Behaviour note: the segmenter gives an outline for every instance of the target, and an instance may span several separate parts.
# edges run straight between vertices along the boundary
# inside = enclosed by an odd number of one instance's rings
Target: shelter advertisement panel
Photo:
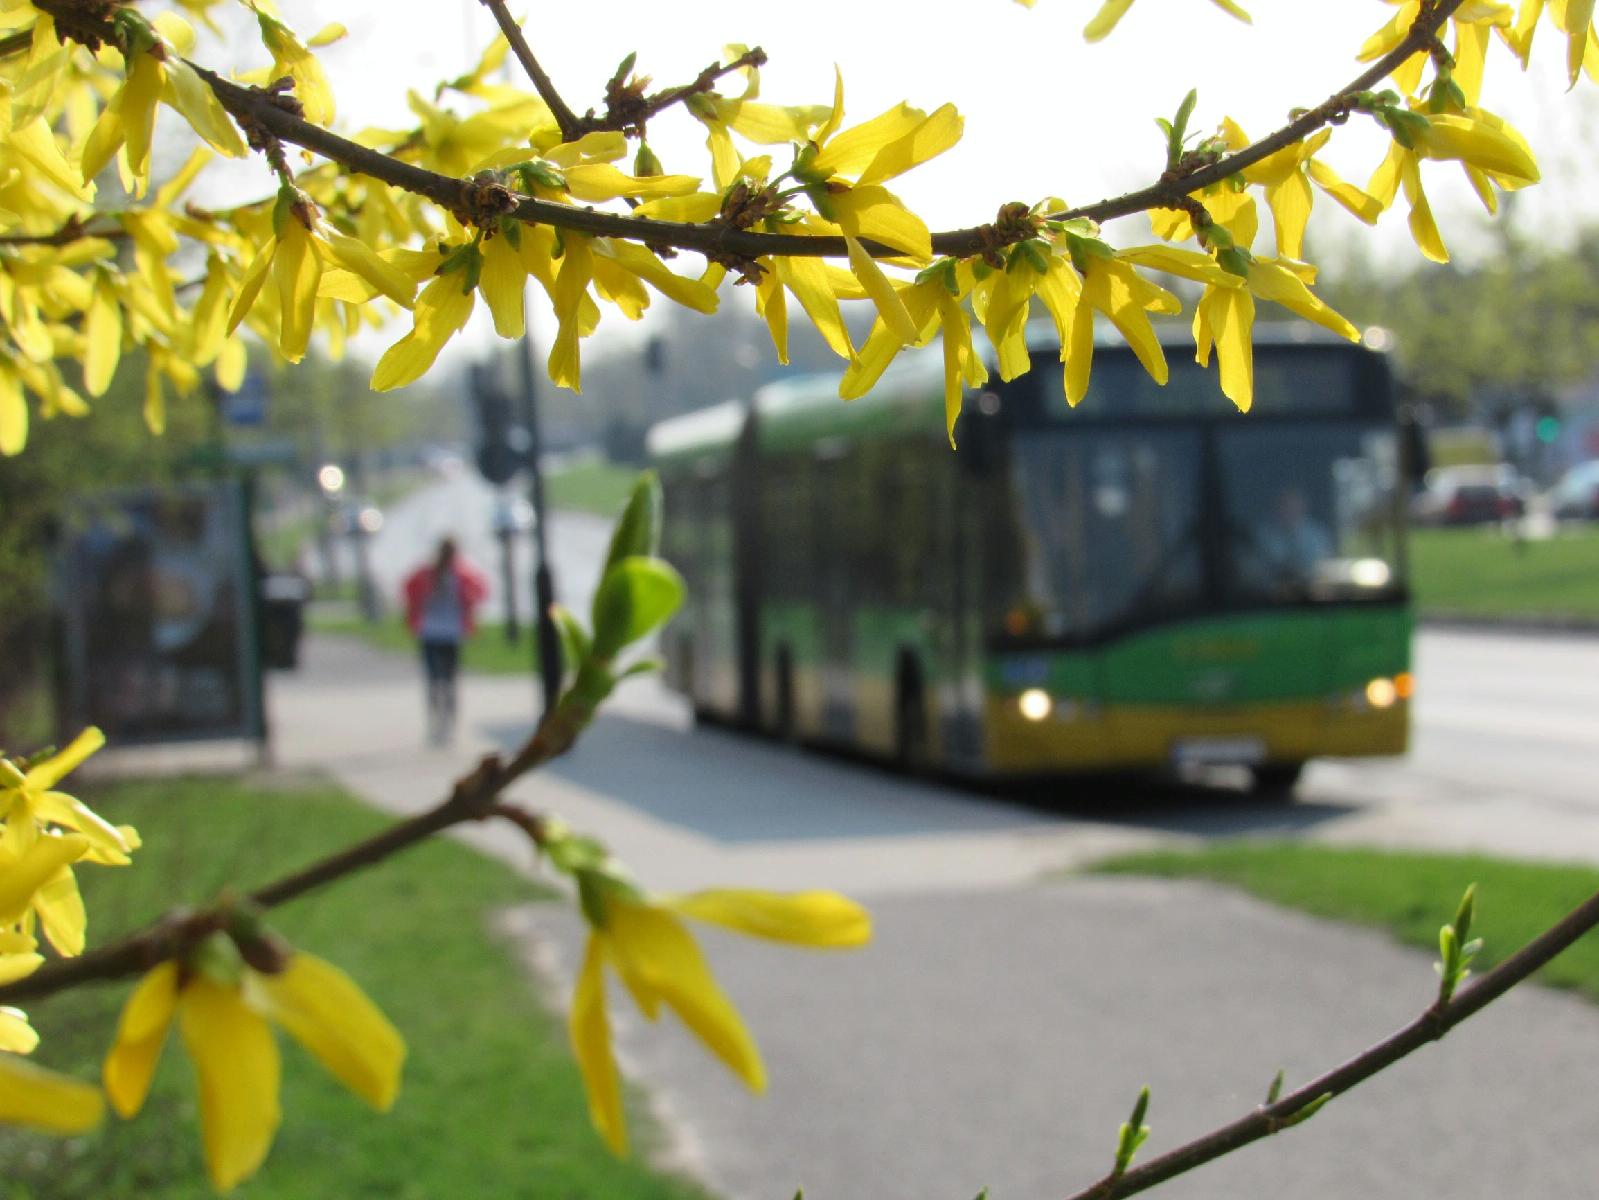
[[[244,497],[236,483],[220,483],[109,492],[84,497],[66,514],[58,574],[63,640],[60,710],[65,730],[98,724],[113,743],[134,744],[264,735],[253,579]]]

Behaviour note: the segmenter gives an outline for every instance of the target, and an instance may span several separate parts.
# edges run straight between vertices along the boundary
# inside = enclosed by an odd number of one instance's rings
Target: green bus
[[[668,680],[704,718],[964,776],[1013,777],[1219,765],[1246,766],[1261,790],[1288,791],[1312,757],[1403,754],[1408,740],[1412,614],[1406,583],[1401,438],[1389,368],[1380,350],[1297,324],[1257,327],[1254,411],[1239,415],[1192,356],[1193,340],[1169,335],[1170,383],[1157,387],[1120,340],[1098,341],[1090,391],[1075,411],[1065,405],[1057,343],[1037,338],[1028,375],[967,395],[953,452],[945,439],[939,354],[906,354],[863,399],[841,402],[835,377],[806,377],[767,385],[746,402],[729,402],[657,424],[647,440],[666,496],[662,553],[684,573],[690,600],[662,637]]]

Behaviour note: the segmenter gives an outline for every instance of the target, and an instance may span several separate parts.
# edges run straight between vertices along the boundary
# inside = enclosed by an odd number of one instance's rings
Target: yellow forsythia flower
[[[396,1097],[405,1051],[403,1039],[369,998],[337,967],[303,952],[293,952],[281,973],[262,973],[240,964],[232,943],[216,935],[191,967],[167,961],[148,973],[133,990],[121,1014],[116,1039],[103,1065],[103,1082],[114,1109],[126,1119],[141,1110],[173,1016],[199,1077],[202,1143],[209,1176],[217,1191],[226,1192],[256,1171],[269,1150],[280,1119],[279,1097],[280,1057],[270,1024],[282,1026],[349,1090],[380,1111],[387,1111]]]
[[[104,735],[90,726],[60,752],[24,768],[0,756],[0,870],[0,930],[21,924],[28,933],[37,919],[52,945],[63,955],[81,954],[85,941],[86,915],[70,865],[82,859],[104,865],[126,865],[139,843],[138,833],[129,826],[113,826],[72,796],[56,790],[57,783],[104,744]]]
[[[99,1123],[103,1114],[103,1100],[99,1089],[37,1066],[11,1053],[0,1053],[0,1123],[22,1126],[53,1134],[69,1135],[85,1132]]]
[[[717,984],[680,915],[773,940],[819,947],[850,947],[864,944],[871,936],[870,918],[860,906],[834,892],[817,891],[784,895],[737,889],[703,891],[692,895],[649,898],[598,872],[579,870],[578,881],[591,931],[572,1001],[569,1024],[573,1047],[587,1090],[592,1122],[616,1154],[626,1153],[627,1141],[618,1076],[612,1052],[603,970],[607,963],[620,977],[646,1017],[655,1021],[664,1003],[725,1064],[756,1093],[765,1089],[765,1072],[757,1048],[737,1012]]]

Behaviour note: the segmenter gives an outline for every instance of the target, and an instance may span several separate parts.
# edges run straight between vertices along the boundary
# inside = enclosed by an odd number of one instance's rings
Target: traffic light
[[[495,382],[489,372],[480,366],[473,366],[471,374],[472,399],[476,409],[478,432],[476,463],[481,474],[488,482],[498,485],[508,482],[523,464],[523,453],[519,444],[526,436],[512,425],[511,399]]]

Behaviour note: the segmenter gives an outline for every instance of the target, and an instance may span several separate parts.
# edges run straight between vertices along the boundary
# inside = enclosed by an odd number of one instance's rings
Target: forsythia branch
[[[1406,37],[1390,52],[1316,108],[1303,113],[1277,131],[1211,165],[1174,179],[1165,176],[1149,187],[1052,215],[1056,219],[1088,218],[1100,222],[1170,205],[1174,197],[1191,194],[1235,174],[1347,114],[1352,95],[1369,89],[1435,40],[1438,31],[1464,0],[1441,0],[1421,11]],[[848,257],[846,238],[767,233],[709,223],[697,224],[646,219],[523,197],[509,215],[520,221],[727,257]],[[199,64],[190,63],[237,120],[256,123],[278,137],[361,173],[424,197],[453,211],[460,207],[466,181],[400,161],[387,154],[360,145],[267,102],[261,92],[233,83]],[[967,257],[991,248],[992,234],[989,225],[934,232],[931,245],[936,256]],[[555,96],[568,118],[552,105],[564,135],[581,128],[581,121]],[[896,257],[904,251],[863,238],[859,243],[874,257]],[[54,14],[66,8],[64,0],[38,0],[37,7]],[[505,7],[496,0],[484,0],[500,19]],[[504,18],[523,45],[518,28],[507,13]],[[555,94],[552,84],[548,94],[539,89],[547,104]]]
[[[511,16],[503,0],[480,0],[491,12],[516,57],[558,124],[563,141],[572,141],[583,133],[582,122],[562,98],[551,79],[534,56],[518,22]]]
[[[1555,925],[1444,1003],[1434,1004],[1411,1023],[1361,1053],[1279,1099],[1118,1176],[1109,1176],[1073,1195],[1068,1200],[1111,1200],[1139,1193],[1290,1126],[1292,1119],[1326,1096],[1336,1096],[1351,1089],[1444,1034],[1522,982],[1587,933],[1599,926],[1599,895],[1595,894]]]
[[[456,824],[496,817],[511,819],[532,836],[542,827],[535,817],[497,802],[503,790],[523,774],[567,751],[592,715],[592,708],[569,695],[540,721],[530,738],[509,761],[490,754],[456,782],[444,802],[250,894],[251,902],[269,909],[378,863]],[[0,1006],[35,999],[87,983],[114,980],[138,975],[179,954],[219,929],[226,915],[219,909],[170,913],[134,934],[89,953],[52,962],[28,976],[0,988]]]

